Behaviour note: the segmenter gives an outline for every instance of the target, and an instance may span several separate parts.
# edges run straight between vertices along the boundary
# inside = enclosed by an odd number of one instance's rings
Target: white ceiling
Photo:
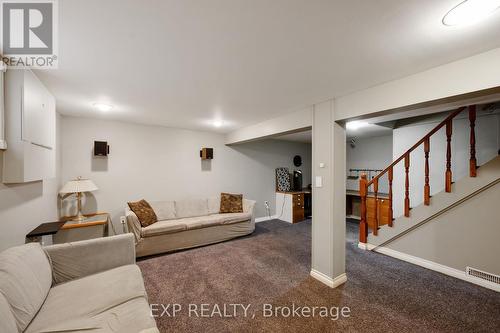
[[[216,0],[206,1],[184,0],[65,0],[59,2],[59,69],[41,73],[41,78],[56,96],[59,111],[64,114],[114,119],[133,122],[226,132],[289,112],[310,104],[414,73],[500,46],[500,11],[479,24],[467,27],[446,27],[441,24],[442,15],[463,0],[337,0]],[[92,104],[99,101],[113,104],[115,109],[105,114],[92,110]],[[223,118],[226,125],[216,130],[210,125],[214,118]]]

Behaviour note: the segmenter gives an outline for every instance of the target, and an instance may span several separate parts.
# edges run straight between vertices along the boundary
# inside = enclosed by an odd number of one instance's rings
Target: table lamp
[[[76,193],[77,199],[78,211],[77,215],[73,221],[82,222],[86,217],[82,214],[81,207],[81,200],[83,192],[89,192],[94,191],[98,189],[96,185],[92,181],[87,179],[83,179],[79,176],[77,179],[69,181],[65,184],[59,192],[61,194],[71,194]]]

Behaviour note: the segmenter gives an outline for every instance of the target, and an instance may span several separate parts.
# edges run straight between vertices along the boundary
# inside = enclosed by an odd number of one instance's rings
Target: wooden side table
[[[74,216],[60,218],[62,222],[65,222],[57,233],[53,237],[54,243],[63,243],[94,238],[105,237],[109,235],[109,226],[111,225],[114,234],[116,234],[110,218],[110,214],[101,212],[98,213],[85,215],[85,220],[81,221],[73,221]]]

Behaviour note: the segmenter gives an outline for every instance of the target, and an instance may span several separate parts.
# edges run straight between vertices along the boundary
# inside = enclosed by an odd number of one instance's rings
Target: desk
[[[346,190],[346,217],[354,219],[360,219],[360,210],[359,206],[360,202],[360,196],[359,191],[353,190]],[[388,194],[384,193],[378,193],[378,199],[385,200],[388,200],[389,198]],[[369,192],[366,198],[374,198],[374,192]]]
[[[305,198],[310,195],[310,191],[289,191],[285,192],[281,191],[276,191],[276,214],[278,219],[291,223],[295,223],[303,221],[307,217],[306,213],[310,209],[307,209],[306,205],[310,205],[310,198]]]
[[[375,214],[377,214],[378,226],[380,226],[388,224],[390,216],[389,198],[388,194],[384,193],[378,193],[377,198],[378,205],[377,206],[377,212],[375,212],[375,198],[373,192],[369,192],[367,196],[366,204],[367,212],[367,222],[369,227],[373,230],[375,222]],[[346,217],[360,220],[360,198],[359,191],[347,190],[346,193]]]

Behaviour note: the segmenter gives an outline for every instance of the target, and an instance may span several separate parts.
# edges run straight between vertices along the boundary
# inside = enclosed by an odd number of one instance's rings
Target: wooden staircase
[[[380,227],[386,225],[392,229],[394,220],[393,213],[393,176],[394,167],[400,163],[404,166],[405,179],[404,184],[404,217],[409,218],[411,213],[410,198],[410,185],[409,174],[411,153],[416,149],[423,145],[424,153],[423,168],[424,166],[423,203],[426,206],[430,206],[431,200],[429,178],[430,169],[429,162],[429,157],[431,150],[430,143],[430,139],[436,132],[445,126],[446,136],[446,167],[444,176],[445,180],[445,193],[450,193],[452,190],[453,177],[452,172],[452,156],[451,145],[453,122],[454,118],[464,111],[468,111],[468,115],[470,127],[470,144],[469,177],[477,177],[476,143],[475,132],[476,110],[476,105],[466,107],[462,107],[453,112],[415,144],[369,182],[365,174],[361,175],[360,181],[361,213],[361,220],[359,230],[359,240],[360,244],[366,244],[368,236],[369,229],[371,229],[373,235],[377,237]],[[387,174],[388,188],[388,196],[383,199],[379,198],[379,184],[381,177]]]

